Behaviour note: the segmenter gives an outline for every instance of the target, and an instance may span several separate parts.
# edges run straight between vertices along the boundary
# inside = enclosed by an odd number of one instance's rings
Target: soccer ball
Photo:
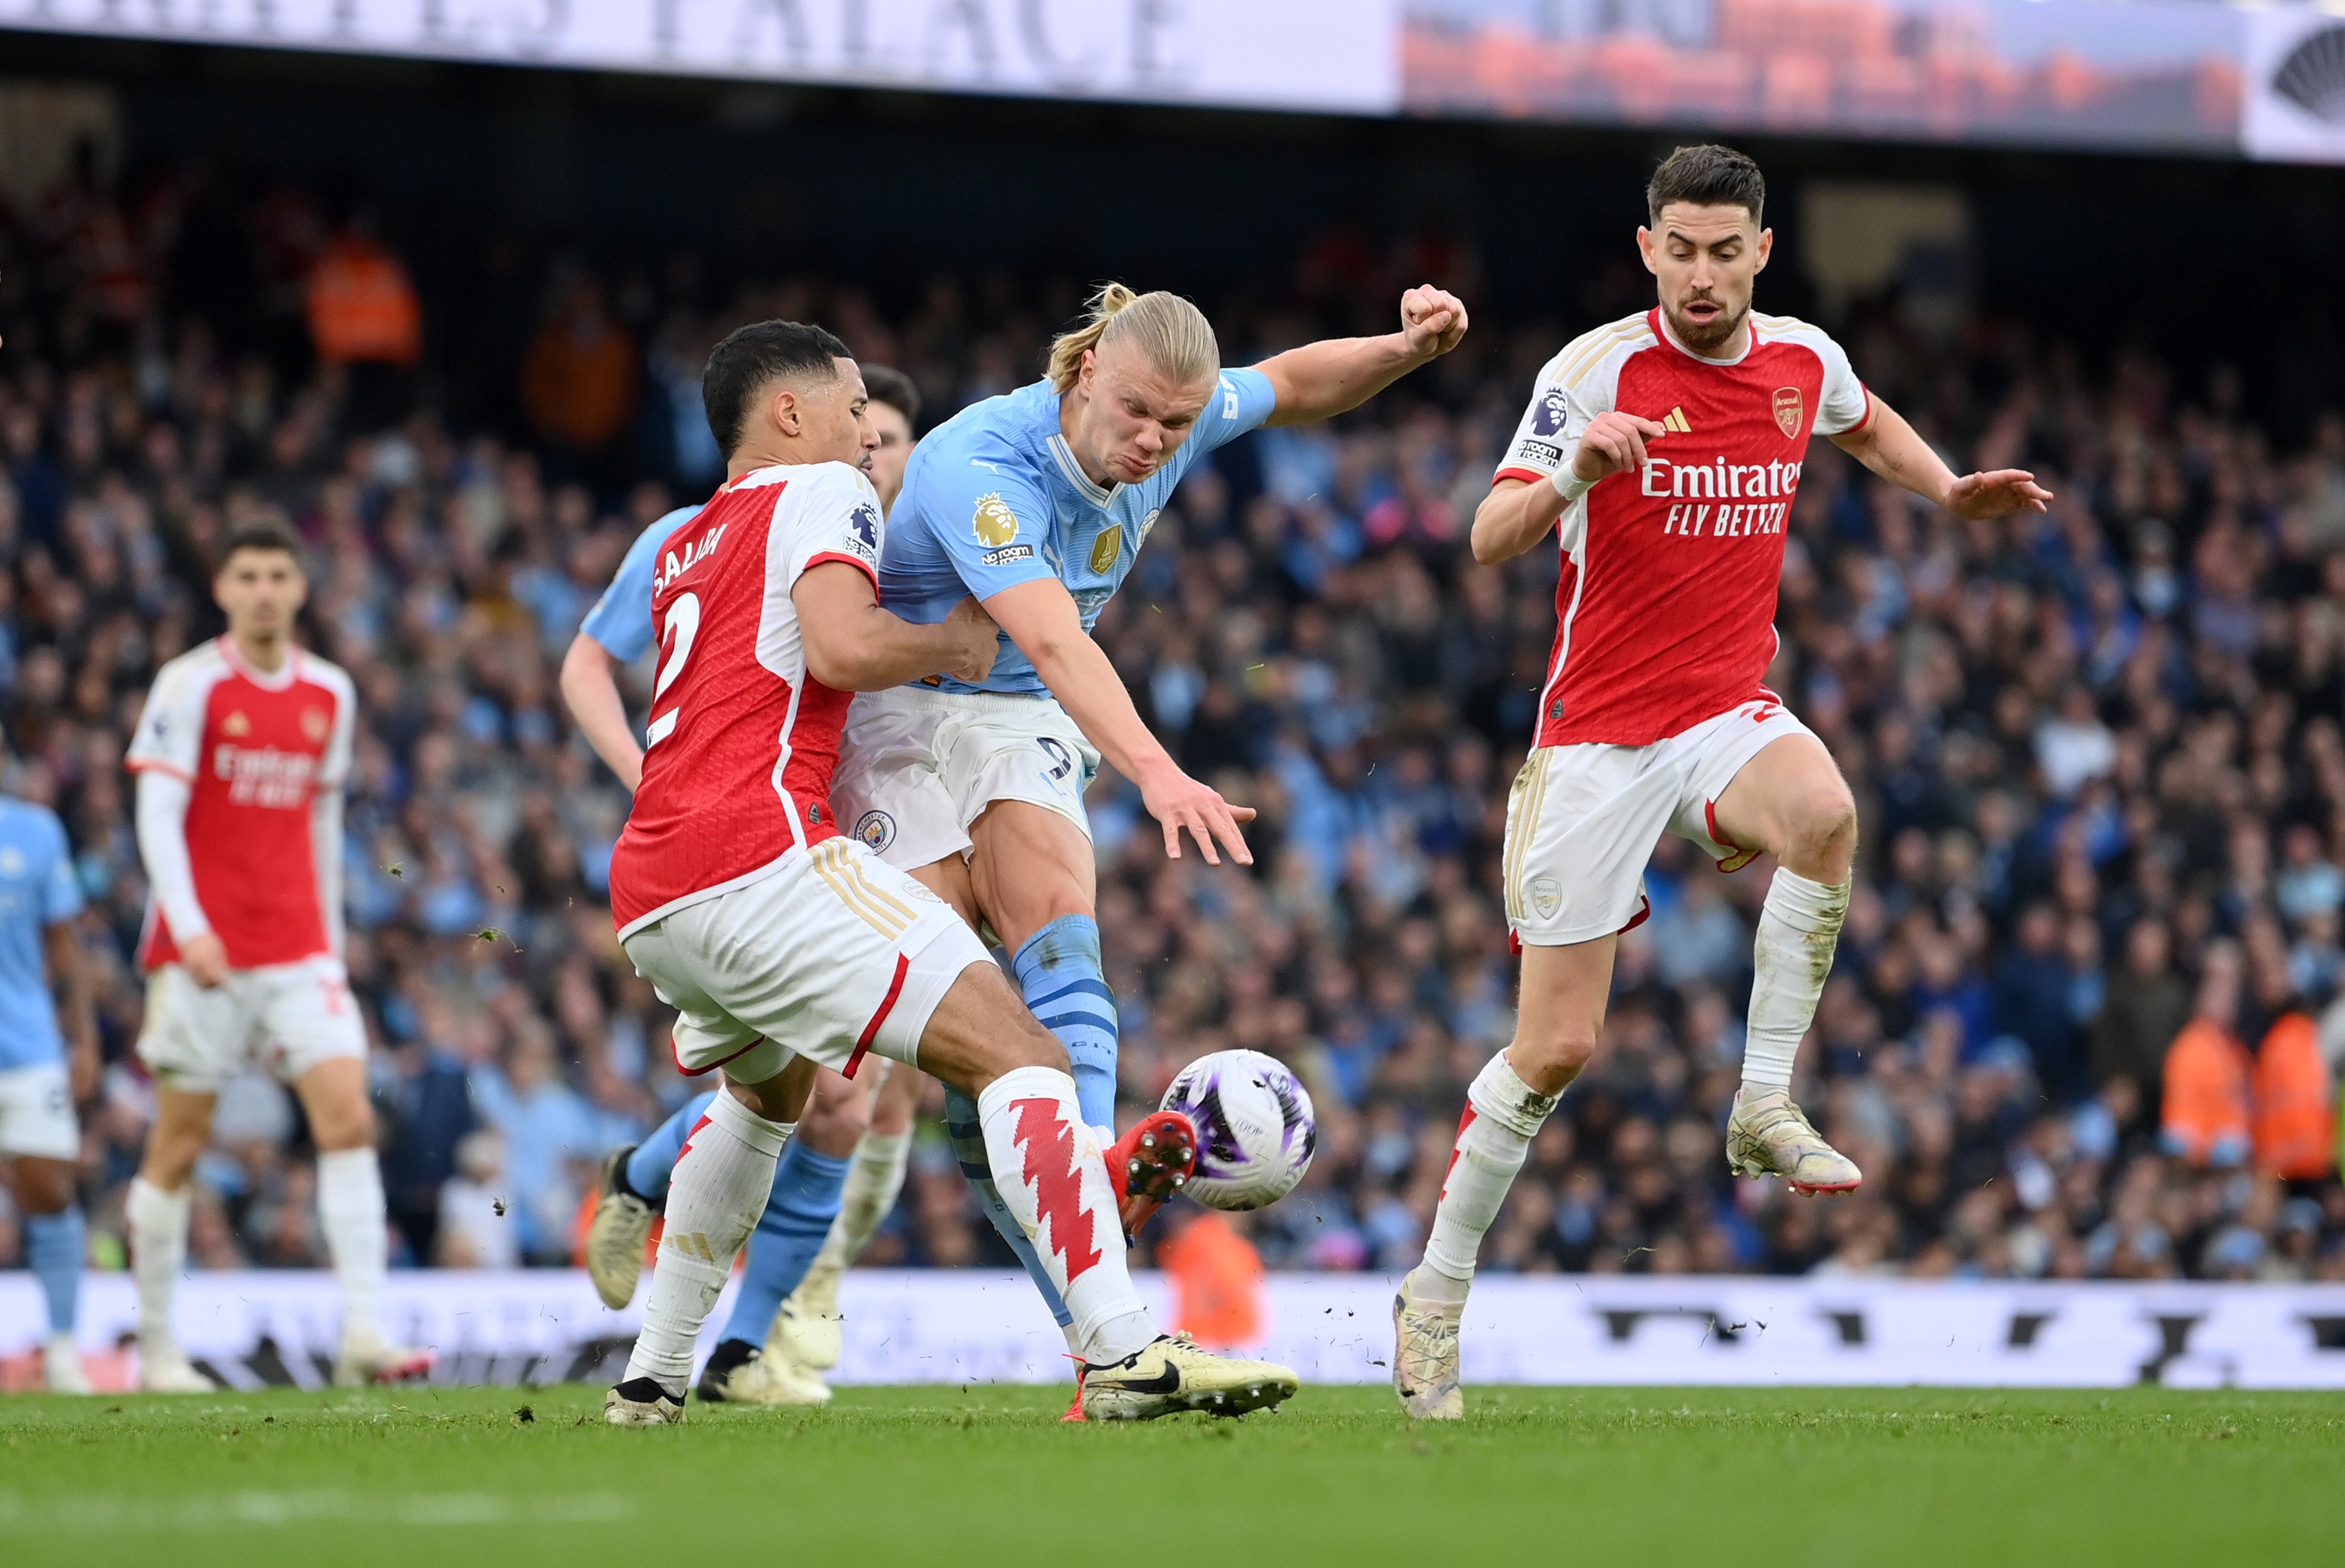
[[[1233,1212],[1261,1208],[1292,1191],[1308,1168],[1315,1145],[1315,1116],[1309,1095],[1289,1067],[1273,1057],[1250,1050],[1224,1050],[1201,1057],[1181,1072],[1169,1087],[1159,1108],[1185,1114],[1196,1127],[1199,1140],[1194,1174],[1181,1191],[1207,1207]]]

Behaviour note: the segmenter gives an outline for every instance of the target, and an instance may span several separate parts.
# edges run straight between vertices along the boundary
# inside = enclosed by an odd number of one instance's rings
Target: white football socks
[[[1073,1318],[1071,1339],[1087,1362],[1101,1365],[1123,1359],[1158,1338],[1158,1329],[1130,1280],[1117,1203],[1102,1151],[1081,1117],[1072,1075],[1063,1071],[1030,1065],[1001,1074],[977,1097],[988,1160],[1003,1202],[1029,1237]]]
[[[386,1268],[387,1237],[386,1208],[376,1151],[371,1146],[320,1154],[317,1159],[319,1208],[328,1249],[343,1299],[342,1337],[346,1342],[355,1338],[380,1337],[379,1302]]]
[[[1797,1049],[1812,1022],[1849,907],[1851,881],[1827,886],[1778,867],[1765,900],[1754,942],[1754,978],[1749,1008],[1741,1084],[1746,1092],[1790,1091]]]
[[[159,1349],[178,1353],[171,1320],[171,1307],[177,1281],[185,1268],[191,1195],[189,1187],[168,1193],[139,1176],[132,1181],[125,1206],[139,1307],[138,1329],[143,1353],[152,1358]]]
[[[1474,1274],[1478,1250],[1528,1154],[1529,1145],[1560,1096],[1536,1093],[1521,1079],[1502,1053],[1490,1060],[1469,1086],[1467,1106],[1462,1116],[1453,1157],[1425,1249],[1423,1265],[1413,1276],[1418,1294],[1437,1300],[1462,1301]]]
[[[726,1283],[734,1261],[769,1201],[777,1163],[796,1125],[768,1121],[746,1106],[727,1087],[719,1089],[703,1119],[692,1131],[674,1168],[665,1204],[665,1226],[645,1304],[645,1324],[629,1359],[625,1380],[649,1376],[680,1399],[690,1380],[697,1337]]]
[[[913,1135],[909,1131],[889,1135],[866,1133],[858,1142],[842,1189],[841,1208],[813,1265],[813,1271],[845,1269],[861,1252],[895,1206],[905,1183]]]

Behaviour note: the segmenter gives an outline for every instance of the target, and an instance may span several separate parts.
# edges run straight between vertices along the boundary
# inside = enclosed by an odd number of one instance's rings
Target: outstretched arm
[[[1276,354],[1254,367],[1270,381],[1276,395],[1275,410],[1265,423],[1275,426],[1312,423],[1355,409],[1405,374],[1457,347],[1468,328],[1465,304],[1445,290],[1424,286],[1408,290],[1401,299],[1402,331],[1379,337],[1324,340]]]
[[[1957,514],[1971,519],[1995,518],[2022,510],[2045,512],[2054,494],[2035,483],[2031,473],[2015,469],[1974,473],[1958,478],[1900,414],[1877,397],[1872,398],[1871,417],[1857,429],[1832,436],[1833,442],[1875,474]]]
[[[1189,831],[1209,864],[1220,864],[1216,838],[1240,865],[1253,862],[1238,826],[1256,815],[1252,808],[1230,805],[1217,791],[1186,775],[1141,720],[1112,662],[1083,628],[1075,603],[1061,582],[1054,577],[1020,583],[993,594],[984,606],[1032,663],[1044,684],[1101,754],[1142,789],[1144,805],[1162,825],[1168,856],[1180,858],[1180,832]]]
[[[562,663],[559,680],[561,693],[577,728],[599,757],[631,791],[639,787],[643,766],[643,750],[632,730],[615,677],[616,658],[589,634],[576,634]]]
[[[96,1091],[99,1058],[92,992],[86,965],[74,921],[68,920],[48,923],[44,932],[45,952],[49,977],[60,1000],[59,1015],[70,1053],[69,1078],[76,1102],[87,1102]]]

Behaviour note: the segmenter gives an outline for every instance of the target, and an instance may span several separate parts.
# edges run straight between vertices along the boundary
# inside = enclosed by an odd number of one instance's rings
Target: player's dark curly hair
[[[1755,225],[1762,221],[1766,190],[1764,178],[1755,162],[1742,152],[1721,145],[1707,144],[1676,148],[1656,169],[1648,185],[1649,217],[1652,225],[1658,229],[1663,207],[1675,201],[1698,206],[1741,205],[1748,209]]]
[[[922,399],[916,383],[904,372],[888,366],[863,361],[860,370],[871,402],[888,404],[903,414],[907,423],[916,426]]]
[[[852,357],[840,339],[819,326],[771,319],[744,326],[730,333],[712,350],[703,373],[704,405],[710,428],[728,460],[741,439],[744,423],[754,398],[770,381],[787,376],[818,381],[837,378],[836,359]]]

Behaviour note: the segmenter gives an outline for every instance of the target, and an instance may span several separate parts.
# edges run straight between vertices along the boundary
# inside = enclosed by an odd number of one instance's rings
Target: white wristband
[[[1567,464],[1549,474],[1548,482],[1562,498],[1567,505],[1576,502],[1598,482],[1580,479],[1572,465]]]

